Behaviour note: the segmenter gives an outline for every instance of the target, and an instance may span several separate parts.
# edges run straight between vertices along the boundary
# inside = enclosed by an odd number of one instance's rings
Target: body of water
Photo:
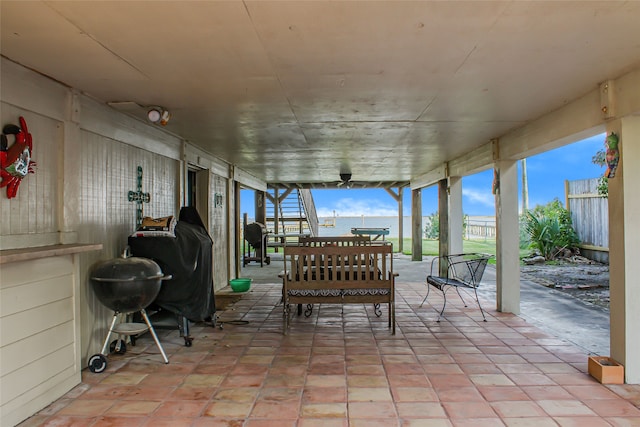
[[[319,236],[330,236],[351,235],[351,228],[389,228],[389,237],[399,238],[399,222],[398,217],[392,216],[369,216],[347,217],[335,216],[337,217],[319,217]],[[495,217],[476,216],[468,217],[469,224],[490,225],[495,225]],[[410,216],[403,216],[403,237],[411,237],[411,232],[412,222]],[[429,216],[423,216],[422,221],[423,230],[429,222]]]

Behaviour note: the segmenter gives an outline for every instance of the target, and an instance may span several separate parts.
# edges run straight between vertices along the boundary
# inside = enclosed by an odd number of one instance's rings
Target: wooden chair
[[[478,297],[477,290],[485,270],[488,261],[493,255],[474,253],[462,254],[447,255],[434,258],[431,263],[431,269],[429,274],[426,279],[427,290],[427,294],[421,304],[420,307],[425,303],[428,297],[431,286],[443,293],[444,302],[437,320],[439,322],[444,312],[447,300],[446,293],[451,289],[455,289],[466,308],[467,306],[460,292],[460,288],[473,290],[477,302],[484,320],[486,323],[486,318]],[[444,277],[439,274],[441,263],[446,270]]]

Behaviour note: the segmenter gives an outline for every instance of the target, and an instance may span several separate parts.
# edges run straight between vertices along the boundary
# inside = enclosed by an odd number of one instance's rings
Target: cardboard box
[[[612,358],[603,356],[591,356],[588,360],[588,370],[589,374],[603,384],[624,384],[624,367]]]

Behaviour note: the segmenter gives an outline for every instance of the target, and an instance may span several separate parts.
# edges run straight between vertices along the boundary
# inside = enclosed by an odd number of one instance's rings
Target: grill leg
[[[101,351],[101,354],[106,355],[108,354],[107,350],[108,350],[109,343],[112,332],[118,317],[118,312],[114,312],[113,320],[112,321]]]
[[[145,310],[143,308],[140,312],[143,317],[156,344],[161,353],[164,360],[167,365],[169,361],[160,342],[150,321]]]

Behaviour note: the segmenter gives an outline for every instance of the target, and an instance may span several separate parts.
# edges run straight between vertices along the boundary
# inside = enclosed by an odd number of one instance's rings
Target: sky
[[[603,175],[605,168],[592,163],[592,158],[598,150],[603,149],[605,133],[559,148],[526,159],[529,193],[529,209],[533,208],[537,205],[543,205],[557,198],[564,204],[565,198],[565,180],[572,181],[582,179],[597,178]],[[337,189],[333,190],[311,190],[316,205],[318,217],[341,216],[398,216],[398,204],[384,189]],[[492,193],[493,169],[462,178],[463,206],[463,213],[471,216],[484,215],[495,215],[494,195]],[[438,204],[437,185],[422,189],[422,214],[426,216],[436,212]],[[247,212],[253,218],[253,191],[243,190],[241,194],[241,212]],[[411,190],[407,187],[404,191],[404,216],[411,216]],[[520,199],[522,194],[521,162],[518,162],[518,178]]]

